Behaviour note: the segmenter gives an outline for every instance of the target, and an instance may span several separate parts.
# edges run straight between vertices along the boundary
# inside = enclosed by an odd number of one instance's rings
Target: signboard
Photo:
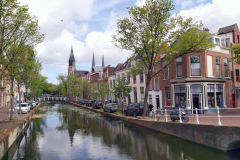
[[[191,93],[202,93],[202,85],[191,85]]]
[[[216,92],[223,92],[223,85],[219,85],[221,84],[217,85],[216,86]]]
[[[174,89],[175,93],[185,93],[186,92],[186,88],[185,85],[177,85],[173,87],[175,88]]]
[[[212,83],[211,85],[207,85],[207,92],[214,92],[215,91],[214,86]]]

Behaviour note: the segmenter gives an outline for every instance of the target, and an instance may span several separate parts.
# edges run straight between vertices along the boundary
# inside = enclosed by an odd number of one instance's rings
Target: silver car
[[[26,113],[26,115],[29,111],[30,113],[30,105],[27,103],[21,103],[21,109],[22,113]],[[19,106],[18,104],[15,108],[16,111],[17,109],[19,114]]]
[[[119,109],[119,108],[117,103],[108,103],[108,105],[107,103],[103,109],[105,112],[110,112],[108,113],[115,112]]]

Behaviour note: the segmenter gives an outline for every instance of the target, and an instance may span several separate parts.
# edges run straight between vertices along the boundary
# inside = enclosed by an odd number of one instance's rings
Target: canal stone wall
[[[8,123],[12,125],[10,129],[6,129],[3,133],[0,134],[0,160],[3,157],[13,144],[22,133],[23,132],[25,132],[29,125],[31,121],[32,117],[41,105],[41,103],[39,103],[36,107],[27,114],[22,117],[19,121],[15,122],[4,122],[6,126],[6,123]],[[1,126],[1,122],[0,124]],[[13,123],[15,124],[12,124]]]
[[[240,127],[232,126],[226,126],[206,125],[198,124],[184,123],[170,122],[165,122],[146,120],[141,119],[130,116],[123,116],[121,115],[104,112],[102,110],[98,110],[76,104],[73,105],[75,105],[95,111],[103,114],[107,116],[112,118],[121,120],[136,124],[142,126],[175,136],[188,140],[201,144],[218,149],[225,151],[235,150],[236,149],[240,149]]]

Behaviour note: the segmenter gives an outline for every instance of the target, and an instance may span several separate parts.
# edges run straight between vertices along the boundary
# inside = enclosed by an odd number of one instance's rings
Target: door
[[[199,94],[192,94],[192,104],[193,114],[196,114],[196,112],[195,108],[199,109],[198,110],[198,114],[201,114],[202,113],[200,109],[201,109],[201,95]]]
[[[232,94],[232,105],[234,109],[235,107],[235,94]]]
[[[159,95],[156,95],[156,105],[157,109],[160,108]]]

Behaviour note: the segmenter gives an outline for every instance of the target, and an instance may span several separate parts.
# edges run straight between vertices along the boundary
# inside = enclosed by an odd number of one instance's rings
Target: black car
[[[30,109],[33,109],[34,108],[32,103],[30,102],[28,102],[28,103],[30,107]]]
[[[93,106],[94,102],[93,100],[90,100],[86,101],[86,106]]]
[[[128,107],[124,110],[124,114],[125,116],[132,115],[135,117],[140,115],[140,117],[143,113],[143,111],[144,103],[130,103]]]
[[[83,105],[87,103],[85,102],[88,100],[85,99],[81,99],[83,100],[79,101],[79,104]]]
[[[92,108],[96,109],[101,108],[103,108],[103,106],[102,102],[98,101],[94,101],[96,102],[93,104]]]

